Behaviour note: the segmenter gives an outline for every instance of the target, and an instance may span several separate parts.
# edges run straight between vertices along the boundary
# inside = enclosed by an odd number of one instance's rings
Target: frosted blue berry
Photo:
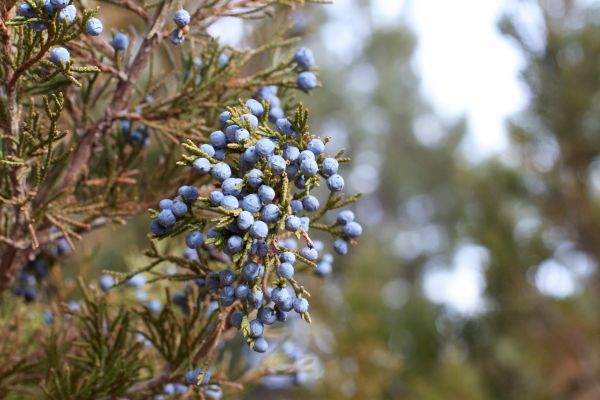
[[[97,36],[101,34],[103,30],[103,25],[101,21],[97,18],[93,17],[88,20],[86,24],[86,33],[89,35],[93,36]]]
[[[329,275],[332,271],[332,267],[331,263],[324,261],[322,261],[317,264],[317,268],[315,269],[315,273],[319,276],[325,276]]]
[[[229,210],[234,210],[238,208],[239,208],[239,203],[238,199],[234,196],[228,195],[229,196],[224,196],[221,202],[221,206],[226,209]]]
[[[32,7],[26,2],[22,2],[18,7],[17,12],[18,15],[27,18],[31,18],[35,16],[35,9]]]
[[[192,385],[196,385],[197,383],[198,378],[202,372],[202,368],[197,368],[195,369],[187,372],[185,376],[185,378],[188,384]]]
[[[241,192],[242,188],[243,180],[239,178],[229,178],[225,180],[224,180],[221,186],[221,189],[224,195],[229,195],[238,196]]]
[[[50,55],[50,61],[59,67],[61,64],[65,64],[69,62],[70,58],[70,54],[66,48],[60,47],[56,47],[51,50]]]
[[[308,301],[304,298],[297,298],[293,300],[293,307],[296,312],[300,314],[306,313],[308,311],[309,305]]]
[[[219,181],[222,182],[231,176],[231,169],[229,165],[223,162],[220,162],[213,167],[212,172],[212,176]]]
[[[279,306],[286,304],[289,300],[291,306],[291,297],[287,289],[281,287],[277,287],[272,290],[271,297],[272,301]]]
[[[250,333],[252,337],[257,338],[263,335],[264,330],[264,326],[262,322],[256,319],[255,319],[249,322]]]
[[[275,311],[270,307],[262,307],[258,310],[257,314],[257,318],[265,325],[271,325],[276,322],[277,318]]]
[[[265,185],[261,185],[258,190],[258,195],[261,201],[265,203],[269,203],[274,200],[275,196],[275,192],[274,189],[269,186]]]
[[[125,50],[128,46],[128,38],[125,34],[121,33],[117,33],[113,38],[111,42],[112,47],[117,51],[121,50]]]
[[[198,189],[193,186],[181,186],[178,190],[178,194],[182,197],[184,201],[191,203],[195,202],[199,196],[199,192]]]
[[[254,342],[252,349],[256,352],[260,353],[264,353],[268,350],[269,346],[267,341],[262,337],[258,337]]]
[[[308,150],[303,150],[300,154],[298,158],[299,161],[301,162],[307,160],[316,160],[316,156],[315,155],[312,151]]]
[[[294,146],[287,146],[283,152],[283,155],[284,159],[293,162],[297,160],[300,154],[300,152],[298,148]]]
[[[233,287],[231,286],[226,286],[222,288],[220,295],[221,302],[224,306],[228,306],[232,304],[235,300],[235,291]]]
[[[298,230],[300,228],[301,224],[300,218],[294,215],[291,215],[286,218],[285,223],[285,229],[289,231],[294,232]]]
[[[216,191],[212,191],[209,195],[209,198],[212,204],[216,206],[220,206],[224,196],[223,193],[221,191],[215,190]]]
[[[269,85],[261,87],[257,90],[257,97],[262,98],[266,97],[267,96],[276,96],[278,88],[274,85]]]
[[[337,160],[333,158],[327,158],[323,160],[322,167],[322,171],[325,176],[330,176],[338,173],[339,164]]]
[[[235,289],[235,297],[238,299],[242,300],[246,299],[249,293],[250,293],[250,289],[247,285],[243,284],[239,284]]]
[[[297,214],[302,212],[303,210],[303,206],[302,201],[298,200],[292,200],[290,204],[293,212]]]
[[[311,177],[317,174],[318,170],[318,165],[316,161],[312,159],[307,159],[303,161],[302,161],[300,165],[300,169],[302,173],[306,176]]]
[[[228,126],[229,125],[228,122],[231,118],[231,113],[228,111],[223,111],[219,116],[219,121],[222,128],[224,128]]]
[[[163,227],[168,228],[172,227],[175,223],[176,221],[176,217],[172,211],[167,209],[168,210],[163,210],[159,213],[158,217],[158,221]]]
[[[65,22],[69,23],[73,22],[76,19],[77,11],[74,5],[68,5],[58,13],[57,17],[59,22]]]
[[[288,279],[292,279],[294,276],[294,268],[291,264],[287,263],[282,263],[277,269],[277,275],[282,278]]]
[[[241,328],[241,326],[244,314],[240,311],[236,311],[231,314],[231,315],[229,320],[232,326],[233,326],[239,329]]]
[[[180,201],[174,201],[171,210],[176,217],[181,217],[188,213],[188,208],[186,204],[184,202]]]
[[[348,252],[348,244],[345,240],[341,239],[334,240],[333,247],[335,251],[335,252],[341,255],[346,255]]]
[[[299,168],[297,164],[296,163],[292,163],[286,167],[286,173],[289,179],[293,179],[296,178],[299,172]]]
[[[246,106],[254,116],[259,117],[264,113],[264,109],[261,103],[256,100],[252,99],[248,99],[245,104]]]
[[[219,130],[220,131],[215,131],[210,134],[209,139],[211,144],[215,147],[221,147],[225,146],[227,142],[225,134],[221,131]]]
[[[283,252],[280,256],[280,261],[283,263],[288,263],[292,265],[295,263],[296,258],[293,252]]]
[[[241,204],[242,209],[251,213],[255,213],[259,211],[261,208],[261,201],[258,195],[256,194],[249,194],[244,197]]]
[[[249,229],[252,225],[254,222],[254,218],[252,214],[250,212],[246,211],[242,211],[238,216],[236,220],[237,225],[240,230],[245,231]]]
[[[197,171],[203,174],[210,172],[211,168],[211,164],[209,160],[205,158],[197,158],[193,163],[193,168]]]
[[[240,236],[234,235],[227,240],[227,250],[232,254],[238,253],[238,252],[242,250],[243,246],[243,240]]]
[[[215,150],[213,146],[209,144],[203,144],[200,146],[200,150],[201,150],[211,157],[214,156],[215,152]]]
[[[126,285],[130,287],[139,288],[141,288],[145,283],[145,279],[143,275],[139,274],[138,275],[134,275],[134,276],[127,280]]]
[[[309,212],[313,212],[317,210],[318,209],[320,205],[318,200],[315,196],[309,195],[302,199],[302,203],[305,210]]]
[[[263,180],[263,172],[258,169],[252,169],[247,173],[246,178],[249,186],[253,188],[257,188],[258,187],[262,184]]]
[[[220,161],[224,160],[226,155],[225,150],[223,149],[215,149],[215,153],[214,158]]]
[[[261,271],[265,272],[264,271],[264,267],[254,262],[250,261],[245,264],[242,269],[242,275],[247,281],[251,281],[255,279],[257,277],[262,275]]]
[[[317,156],[324,152],[325,148],[325,146],[323,142],[319,139],[315,138],[310,141],[307,145],[307,149],[312,152],[315,156]]]
[[[175,45],[180,45],[184,42],[185,38],[185,36],[181,30],[177,28],[176,28],[170,33],[169,37],[170,41]]]
[[[355,218],[354,213],[350,210],[344,210],[339,213],[336,219],[336,222],[341,225],[345,225],[350,222],[353,222]]]
[[[196,249],[200,248],[203,244],[204,242],[204,238],[203,234],[199,231],[191,231],[186,237],[186,245],[191,248]]]
[[[263,239],[267,237],[268,233],[268,227],[266,223],[262,221],[258,220],[253,223],[250,229],[250,235],[254,238],[259,239]]]
[[[279,209],[277,205],[273,204],[267,204],[261,211],[261,219],[266,222],[269,223],[276,222],[279,217]]]
[[[234,142],[235,140],[235,134],[237,130],[241,128],[239,125],[233,124],[228,126],[227,127],[225,130],[225,134],[228,142]]]
[[[308,232],[309,231],[310,219],[309,217],[300,217],[301,224],[302,228],[305,232]]]
[[[242,128],[235,130],[234,137],[234,141],[237,143],[242,143],[250,139],[250,134],[247,129]]]
[[[219,65],[223,67],[224,66],[229,62],[229,56],[225,55],[227,54],[222,53],[219,57]]]
[[[316,261],[318,257],[318,253],[316,249],[307,246],[300,250],[300,255],[310,261]]]
[[[190,15],[187,10],[181,9],[175,12],[173,19],[174,23],[180,28],[182,28],[189,24],[191,19]]]
[[[307,92],[317,87],[317,79],[315,75],[311,72],[306,71],[301,73],[300,73],[297,78],[297,84],[300,89],[306,92]]]
[[[68,6],[70,2],[70,0],[50,0],[50,4],[51,4],[53,8],[62,9]]]
[[[349,222],[344,226],[343,231],[344,236],[350,238],[354,238],[359,237],[362,233],[362,227],[359,223],[355,222]]]
[[[284,135],[290,136],[294,136],[296,134],[291,123],[288,119],[284,118],[283,118],[276,120],[276,128],[278,132]]]
[[[279,107],[272,106],[269,110],[269,114],[268,118],[270,122],[274,123],[278,120],[284,117],[284,111]]]
[[[100,287],[103,291],[107,291],[113,287],[115,283],[113,277],[109,275],[101,275],[99,279],[99,283]]]
[[[269,157],[268,161],[271,167],[272,172],[276,175],[281,175],[286,169],[286,163],[282,156],[277,155],[273,155]]]
[[[344,186],[344,181],[343,177],[337,174],[334,174],[329,177],[326,182],[328,189],[333,192],[339,192],[343,190]]]
[[[252,164],[256,163],[259,159],[259,155],[256,150],[256,146],[251,146],[247,148],[243,154],[245,160],[251,164]]]
[[[151,221],[150,228],[151,233],[156,236],[162,236],[168,233],[168,229],[162,226],[157,219],[155,219]]]
[[[275,147],[275,145],[270,139],[266,138],[261,138],[256,144],[256,149],[257,153],[261,156],[267,157],[273,154]]]
[[[302,70],[309,70],[313,67],[314,63],[314,57],[312,52],[310,49],[302,47],[296,50],[294,54],[294,60]]]

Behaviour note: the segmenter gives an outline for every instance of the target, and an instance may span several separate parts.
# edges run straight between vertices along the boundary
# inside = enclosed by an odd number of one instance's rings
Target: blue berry
[[[250,289],[247,285],[243,284],[239,284],[235,289],[235,297],[238,299],[242,300],[246,299],[249,293],[250,293]]]
[[[304,298],[297,298],[293,300],[293,307],[296,312],[300,314],[306,313],[308,310],[309,305],[308,301]]]
[[[162,236],[168,233],[168,229],[162,226],[157,219],[155,219],[151,221],[150,228],[151,233],[156,236]]]
[[[221,302],[224,306],[228,306],[232,304],[235,300],[235,291],[233,287],[231,286],[226,286],[222,288],[220,295]]]
[[[246,176],[248,184],[250,187],[255,188],[259,187],[262,184],[263,180],[263,172],[258,169],[253,169],[248,172]]]
[[[269,203],[274,200],[275,196],[275,192],[274,189],[269,186],[265,185],[261,185],[258,190],[258,195],[261,201],[265,203]]]
[[[350,210],[344,210],[339,213],[336,220],[338,224],[343,225],[345,225],[350,222],[353,222],[355,218],[354,213]]]
[[[170,210],[162,210],[159,214],[157,220],[158,218],[158,221],[163,227],[168,228],[172,227],[175,223],[176,221],[176,217],[172,211]]]
[[[223,149],[215,149],[215,153],[214,158],[220,161],[224,160],[226,155],[225,150]]]
[[[225,134],[222,131],[218,130],[220,131],[215,131],[210,134],[209,138],[211,145],[218,148],[226,145],[227,141]]]
[[[303,161],[302,161],[300,165],[300,169],[302,173],[306,176],[311,177],[317,174],[318,170],[318,166],[317,162],[313,159],[307,159]]]
[[[301,162],[309,159],[312,160],[316,160],[316,156],[315,155],[312,151],[308,150],[303,150],[300,154],[298,158],[299,161]]]
[[[319,139],[314,138],[307,145],[307,149],[312,152],[315,156],[317,156],[323,153],[325,149],[325,146],[323,142]]]
[[[193,163],[193,168],[197,171],[203,174],[210,172],[211,168],[211,164],[209,160],[205,158],[197,158]]]
[[[302,212],[303,210],[303,206],[302,201],[298,200],[292,200],[290,204],[293,212],[297,214]]]
[[[161,309],[162,305],[160,301],[161,300],[154,299],[147,302],[146,307],[153,313],[159,313]]]
[[[127,285],[128,286],[136,288],[141,288],[145,283],[145,279],[143,275],[139,274],[132,276],[126,283]]]
[[[215,153],[215,150],[213,146],[209,144],[203,144],[200,146],[200,150],[201,150],[207,154],[208,156],[213,157]]]
[[[252,225],[254,222],[254,218],[252,214],[247,211],[243,211],[238,215],[237,220],[237,225],[240,230],[245,231],[249,229]]]
[[[204,238],[203,234],[199,231],[191,231],[186,237],[186,245],[191,248],[196,249],[200,248],[203,244],[204,242]]]
[[[285,223],[285,229],[289,231],[294,232],[298,230],[300,228],[301,224],[300,218],[294,215],[291,215],[286,218]]]
[[[258,89],[257,92],[257,97],[262,98],[266,97],[267,96],[276,96],[278,88],[274,85],[267,85],[269,86],[264,86]]]
[[[282,305],[284,305],[289,302],[291,306],[291,297],[287,289],[281,287],[277,287],[272,290],[271,297],[272,301],[276,304],[281,308]]]
[[[219,57],[219,65],[223,67],[224,66],[229,62],[229,58],[226,54],[222,53]]]
[[[244,314],[240,311],[236,311],[231,314],[231,315],[229,320],[232,326],[233,326],[239,329],[241,328],[241,326]]]
[[[279,209],[277,205],[273,204],[267,204],[261,211],[261,219],[266,222],[269,223],[276,222],[279,217]]]
[[[190,15],[187,10],[181,9],[177,11],[176,11],[173,18],[174,23],[180,28],[182,28],[189,24],[191,19]]]
[[[221,189],[224,195],[229,195],[238,196],[241,192],[242,188],[243,180],[239,178],[228,178],[223,181],[223,182],[221,186]]]
[[[125,34],[121,33],[117,33],[113,38],[111,42],[112,47],[117,51],[121,50],[125,50],[128,46],[128,38]]]
[[[226,128],[229,124],[228,123],[229,120],[231,120],[231,114],[229,111],[225,111],[221,113],[219,117],[219,121],[222,128]]]
[[[287,317],[287,313],[281,310],[277,310],[276,315],[277,321],[284,322],[286,321]]]
[[[311,72],[306,71],[301,73],[300,73],[297,78],[297,84],[300,89],[306,92],[307,92],[317,87],[317,79],[315,75]]]
[[[306,232],[310,231],[309,230],[310,222],[310,218],[308,217],[300,217],[302,229]]]
[[[348,252],[348,244],[345,240],[341,239],[334,240],[333,247],[335,251],[335,252],[341,255],[346,255]]]
[[[261,201],[258,195],[256,194],[250,194],[248,195],[247,195],[243,198],[241,206],[243,210],[253,213],[258,212],[261,208]]]
[[[168,209],[172,209],[173,203],[174,202],[170,199],[162,199],[159,203],[159,207],[161,210]]]
[[[337,160],[333,158],[327,158],[323,160],[322,167],[322,171],[325,176],[330,176],[338,173],[339,164]]]
[[[35,301],[37,297],[37,290],[33,287],[29,286],[24,289],[24,291],[23,296],[25,301],[28,303]]]
[[[217,206],[221,205],[222,199],[223,201],[224,196],[222,192],[218,190],[214,190],[209,194],[209,198],[212,204],[216,206]]]
[[[197,368],[195,369],[187,372],[185,376],[185,378],[188,384],[192,385],[196,385],[197,383],[198,378],[202,372],[202,368]]]
[[[243,154],[244,158],[247,162],[251,164],[255,164],[259,159],[259,154],[258,154],[255,146],[251,146],[247,148]]]
[[[270,122],[274,123],[278,120],[284,117],[284,112],[280,107],[272,106],[269,110],[269,114],[268,118]]]
[[[258,220],[260,221],[255,221],[252,225],[250,229],[250,235],[254,238],[259,239],[263,239],[267,237],[268,233],[268,227],[265,222]]]
[[[231,169],[228,164],[224,163],[225,162],[220,162],[213,167],[212,172],[212,176],[219,181],[222,182],[231,176]]]
[[[264,109],[261,103],[256,100],[252,99],[248,99],[245,104],[246,106],[254,116],[259,117],[264,113]]]
[[[229,195],[228,196],[224,196],[221,202],[221,206],[228,210],[234,210],[238,208],[239,208],[239,202],[237,198],[233,196]]]
[[[47,27],[46,23],[45,23],[41,21],[35,21],[30,24],[31,27],[34,31],[39,32],[44,31]]]
[[[101,275],[99,279],[99,283],[100,287],[103,291],[107,291],[113,287],[115,283],[113,277],[109,275]]]
[[[296,50],[294,56],[294,60],[302,70],[309,70],[313,67],[314,63],[314,58],[313,54],[311,50],[303,47]]]
[[[284,118],[283,118],[276,120],[276,125],[277,131],[281,133],[282,134],[289,136],[295,136],[296,132],[295,132],[291,123],[288,119]]]
[[[293,252],[283,252],[280,256],[280,261],[283,263],[288,263],[292,265],[295,263],[296,258]]]
[[[316,261],[318,257],[318,253],[316,249],[307,246],[300,250],[300,255],[310,261]]]
[[[272,172],[276,175],[281,175],[286,169],[286,163],[282,156],[277,155],[273,155],[269,157],[268,161],[271,167]]]
[[[257,338],[262,336],[264,331],[264,326],[262,322],[256,319],[255,319],[249,322],[250,333],[252,337]]]
[[[344,236],[348,237],[349,238],[354,238],[359,237],[362,233],[362,226],[356,222],[349,222],[344,226],[343,231]]]
[[[172,206],[171,210],[176,217],[181,217],[188,213],[188,208],[186,204],[184,202],[180,201],[175,201]]]
[[[58,13],[57,17],[59,22],[65,22],[69,23],[73,22],[76,18],[77,11],[74,5],[68,5]]]
[[[255,279],[256,277],[261,276],[264,271],[264,267],[254,262],[250,261],[251,262],[246,263],[242,269],[242,275],[247,281],[251,281]]]
[[[293,162],[297,160],[300,154],[300,152],[298,148],[294,146],[287,146],[284,151],[283,154],[284,159]]]
[[[302,204],[305,210],[309,212],[312,212],[317,211],[320,205],[318,200],[315,196],[309,195],[302,199]]]
[[[288,279],[292,279],[294,276],[294,268],[291,264],[287,263],[281,263],[277,270],[277,275],[282,278]]]
[[[243,247],[243,240],[240,236],[234,235],[227,240],[227,249],[231,254],[235,254],[241,251]]]
[[[184,42],[185,38],[185,36],[181,30],[177,28],[175,28],[171,33],[169,36],[170,41],[175,45],[180,45]]]
[[[269,346],[267,341],[262,337],[258,337],[254,342],[252,349],[256,352],[260,353],[264,353],[268,350]]]
[[[120,125],[122,132],[124,135],[128,135],[130,133],[131,129],[131,122],[128,120],[122,120],[120,123]]]
[[[326,182],[327,186],[331,192],[339,192],[343,190],[344,186],[344,181],[343,177],[337,174],[334,174],[329,177]]]
[[[60,66],[61,64],[65,64],[69,62],[70,58],[70,54],[67,49],[66,49],[62,47],[57,47],[53,49],[52,49],[50,53],[50,61],[56,65]]]
[[[333,262],[334,258],[331,254],[325,254],[322,259],[323,261],[331,263]]]
[[[35,9],[28,4],[28,3],[24,1],[18,6],[17,13],[20,16],[27,18],[31,18],[35,16]]]
[[[258,310],[257,315],[257,317],[260,322],[265,325],[272,325],[277,319],[277,317],[275,311],[270,307],[262,307]]]
[[[181,186],[178,190],[178,194],[182,197],[184,201],[192,203],[196,201],[199,196],[199,192],[198,189],[193,186]]]
[[[103,25],[101,21],[99,19],[95,18],[91,18],[87,21],[86,26],[86,33],[89,35],[93,36],[97,36],[101,34],[103,30]]]
[[[235,142],[236,131],[240,129],[241,129],[241,127],[237,125],[233,124],[234,125],[229,125],[225,130],[225,135],[227,139],[228,142]]]
[[[267,157],[273,154],[275,147],[275,145],[270,139],[266,138],[261,138],[256,144],[256,152],[261,156]]]

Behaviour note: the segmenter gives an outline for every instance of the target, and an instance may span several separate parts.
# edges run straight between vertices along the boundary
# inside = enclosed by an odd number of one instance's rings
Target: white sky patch
[[[522,62],[519,53],[497,29],[496,24],[502,10],[503,0],[456,0],[450,1],[428,0],[410,1],[410,20],[418,37],[418,47],[415,61],[418,73],[423,80],[423,92],[439,114],[451,117],[465,113],[469,121],[471,137],[468,144],[480,158],[506,150],[508,144],[504,120],[525,106],[526,96],[517,78]]]

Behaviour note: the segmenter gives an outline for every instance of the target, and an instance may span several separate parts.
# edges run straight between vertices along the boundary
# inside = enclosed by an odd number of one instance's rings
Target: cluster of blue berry
[[[120,123],[121,132],[123,136],[129,143],[134,144],[146,144],[149,140],[149,131],[147,127],[143,125],[140,125],[134,128],[131,121],[127,120],[122,120]]]
[[[70,0],[35,0],[33,1],[24,1],[19,4],[17,11],[19,16],[29,19],[35,19],[29,24],[34,31],[40,32],[46,30],[51,22],[69,25],[74,23],[77,17],[77,10]],[[61,66],[67,64],[70,60],[70,53],[65,47],[54,47],[50,53],[50,61],[56,65]],[[103,30],[103,24],[98,18],[92,17],[87,19],[85,26],[85,31],[88,35],[97,36],[101,34]]]
[[[38,288],[42,281],[48,274],[48,264],[42,257],[38,257],[32,261],[28,262],[24,269],[20,273],[15,291],[15,295],[22,297],[27,303],[35,301],[38,295]]]
[[[171,32],[170,37],[171,42],[176,45],[181,45],[185,39],[185,35],[189,33],[189,25],[191,18],[189,12],[184,9],[180,9],[176,11],[173,17],[173,20],[177,27]]]
[[[307,48],[300,48],[295,51],[293,59],[298,68],[301,72],[297,75],[297,87],[306,92],[307,92],[317,87],[318,82],[316,76],[310,71],[314,66],[314,58],[313,54],[311,50]]]
[[[230,324],[241,330],[253,350],[263,353],[269,349],[264,334],[265,326],[286,320],[288,312],[293,310],[309,322],[307,291],[295,281],[296,261],[315,267],[319,273],[319,246],[308,235],[312,217],[319,218],[343,198],[344,179],[337,173],[341,157],[325,155],[326,142],[308,132],[305,113],[299,109],[293,122],[283,116],[275,119],[272,110],[280,107],[274,87],[263,87],[257,92],[264,102],[251,99],[220,114],[219,121],[222,129],[209,134],[209,143],[184,146],[196,156],[185,156],[185,163],[204,176],[211,176],[219,186],[202,197],[194,186],[179,187],[177,198],[162,200],[150,226],[151,232],[158,237],[189,231],[185,240],[189,251],[198,252],[217,249],[227,255],[235,268],[208,272],[195,281],[228,310]],[[362,229],[350,211],[342,211],[337,217],[337,226],[328,230],[338,237],[333,247],[338,254],[347,254],[348,242],[361,234]],[[323,208],[312,190],[318,187],[322,178],[330,192],[328,203]],[[174,300],[185,311],[189,307],[185,291],[176,293]],[[302,51],[298,57],[305,67],[312,64],[310,52]],[[298,251],[290,243],[290,236],[305,240],[306,245]],[[333,257],[328,253],[320,263],[331,264]],[[197,217],[195,210],[210,216]]]

